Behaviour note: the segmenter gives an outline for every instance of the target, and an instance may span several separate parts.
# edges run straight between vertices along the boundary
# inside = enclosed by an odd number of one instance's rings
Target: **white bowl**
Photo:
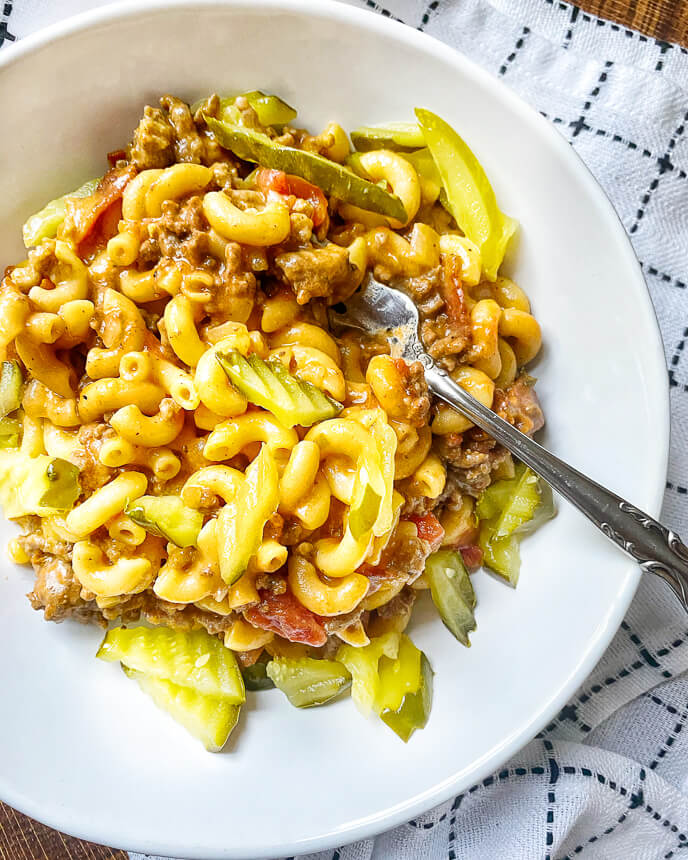
[[[101,632],[72,623],[46,624],[24,599],[32,577],[6,563],[0,578],[0,797],[19,810],[71,834],[109,845],[186,858],[244,858],[291,854],[339,845],[399,824],[487,776],[536,734],[586,677],[610,641],[635,591],[640,571],[564,503],[557,519],[524,543],[522,578],[515,592],[484,573],[476,575],[478,628],[469,651],[455,642],[428,605],[419,609],[412,634],[436,670],[434,706],[428,726],[405,745],[380,722],[362,720],[349,700],[304,712],[291,708],[279,692],[252,694],[227,753],[212,756],[150,702],[117,668],[94,659]],[[609,202],[563,138],[498,82],[443,45],[409,28],[340,4],[291,0],[186,3],[139,1],[105,8],[41,32],[0,55],[1,152],[0,261],[3,266],[22,258],[20,225],[42,203],[104,170],[104,154],[127,142],[144,104],[169,91],[192,101],[208,91],[257,88],[277,92],[298,108],[301,122],[316,129],[332,118],[347,126],[410,118],[415,104],[437,111],[462,132],[483,163],[505,210],[519,218],[522,228],[510,267],[531,298],[547,344],[536,371],[548,422],[544,440],[555,452],[655,515],[659,509],[667,456],[668,402],[663,353],[651,304],[635,258]]]

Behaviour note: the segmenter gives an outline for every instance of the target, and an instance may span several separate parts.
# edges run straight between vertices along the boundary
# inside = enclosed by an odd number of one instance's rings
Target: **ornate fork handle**
[[[643,570],[660,575],[670,586],[688,612],[688,548],[677,535],[631,504],[587,477],[561,460],[488,409],[452,380],[446,372],[437,367],[415,338],[404,350],[409,358],[420,360],[425,367],[426,379],[431,391],[467,416],[478,426],[516,455],[577,508],[613,542],[639,562]]]

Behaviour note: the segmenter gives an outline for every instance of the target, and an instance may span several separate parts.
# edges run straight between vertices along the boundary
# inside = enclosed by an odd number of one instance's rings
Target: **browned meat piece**
[[[377,612],[379,616],[388,618],[400,615],[410,615],[411,610],[415,602],[417,592],[408,588],[404,588],[399,594],[387,603],[378,608]]]
[[[428,388],[425,378],[423,366],[419,361],[408,363],[402,359],[396,359],[395,362],[399,371],[403,385],[403,394],[401,415],[395,417],[416,427],[420,427],[427,423],[430,406],[430,400]]]
[[[99,459],[99,451],[104,440],[108,435],[112,435],[112,429],[106,423],[92,423],[80,426],[78,436],[79,445],[74,451],[74,461],[80,471],[79,477],[82,493],[89,495],[108,481],[113,476],[114,472],[111,468],[104,466]]]
[[[175,133],[166,113],[158,108],[146,106],[144,110],[144,114],[134,134],[130,150],[130,159],[140,171],[151,168],[164,168],[174,163],[175,157]]]
[[[196,163],[208,165],[218,161],[227,161],[227,155],[207,130],[201,115],[197,126],[186,103],[170,95],[161,97],[160,108],[146,107],[129,149],[129,157],[139,170],[151,168],[164,168],[177,162]]]
[[[381,555],[379,563],[375,566],[364,564],[357,571],[370,579],[369,595],[378,590],[383,584],[388,585],[401,582],[411,584],[424,571],[425,561],[430,551],[427,543],[419,538],[415,528],[408,528],[409,524],[402,521],[391,538],[389,543]]]
[[[278,573],[262,573],[257,576],[255,580],[255,586],[258,591],[266,591],[276,595],[283,594],[287,591],[287,582],[284,576]]]
[[[253,308],[257,285],[257,280],[244,258],[241,247],[238,243],[229,242],[225,250],[225,263],[220,273],[221,280],[215,289],[211,301],[205,305],[206,312],[210,315],[212,324],[223,324],[227,319],[242,320],[247,320]]]
[[[116,603],[100,610],[101,618],[95,619],[101,626],[108,621],[113,621],[117,620],[123,624],[135,623],[140,619],[141,611],[145,597],[145,593],[140,593],[133,595],[123,595],[118,603]],[[94,612],[96,607],[94,603]]]
[[[444,266],[439,266],[420,276],[401,280],[393,284],[398,288],[404,290],[414,301],[418,307],[421,321],[421,336],[427,350],[438,363],[450,371],[458,365],[457,357],[470,343],[470,321],[460,278],[460,271],[453,257],[449,257]]]
[[[416,516],[422,516],[435,510],[439,505],[439,500],[430,498],[424,495],[420,495],[414,492],[413,478],[411,477],[398,482],[395,486],[404,498],[404,503],[401,510],[401,516],[406,517],[413,515]]]
[[[40,518],[31,516],[21,519],[20,524],[28,532],[18,537],[18,542],[27,554],[32,563],[38,563],[44,555],[53,555],[68,562],[72,545],[55,537],[47,537],[40,531],[41,523]]]
[[[344,629],[358,622],[364,614],[364,609],[360,606],[350,612],[332,617],[321,618],[321,622],[328,634],[332,634]]]
[[[329,298],[334,296],[338,289],[343,289],[350,280],[354,269],[350,262],[347,249],[331,243],[324,247],[283,253],[275,257],[275,264],[283,279],[293,290],[299,304],[307,304],[311,299],[319,297]]]
[[[404,587],[401,592],[386,603],[376,609],[377,618],[384,619],[388,624],[392,620],[394,629],[402,633],[410,620],[413,607],[418,593],[413,589],[408,587]],[[375,622],[373,619],[370,635],[378,635],[375,629]]]
[[[170,95],[165,95],[160,100],[161,108],[167,112],[168,120],[174,131],[174,153],[176,162],[194,163],[198,164],[202,163],[205,152],[205,148],[190,112],[189,106],[181,100]]]
[[[209,256],[209,227],[202,210],[202,199],[198,196],[193,196],[180,203],[171,200],[163,202],[161,218],[150,226],[149,234],[152,242],[157,244],[161,255],[168,258],[186,260],[194,269],[203,266]]]
[[[235,613],[224,616],[204,611],[193,605],[189,605],[182,608],[175,604],[171,604],[161,600],[153,592],[146,592],[142,610],[144,616],[150,623],[164,625],[179,630],[191,630],[203,628],[213,636],[229,630],[237,617]]]
[[[68,617],[75,617],[82,621],[98,620],[99,612],[94,603],[85,601],[80,596],[81,586],[74,576],[71,564],[64,559],[49,555],[40,556],[33,562],[36,578],[33,590],[27,595],[33,608],[37,610],[44,609],[45,620],[61,621]]]
[[[505,390],[497,389],[494,396],[493,409],[496,413],[527,435],[532,435],[543,427],[545,420],[534,387],[535,380],[526,374],[522,374]]]
[[[477,497],[492,481],[492,472],[508,458],[508,452],[478,428],[472,428],[464,434],[453,434],[437,437],[436,446],[437,453],[452,466],[450,473],[453,479],[453,485],[460,491]]]

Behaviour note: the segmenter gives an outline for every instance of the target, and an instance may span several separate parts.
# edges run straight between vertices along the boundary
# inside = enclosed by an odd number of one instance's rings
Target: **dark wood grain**
[[[4,804],[0,804],[0,860],[127,860],[127,853],[72,838],[49,828],[21,814]]]
[[[660,41],[675,42],[688,48],[688,2],[684,0],[584,0],[578,4],[582,9],[601,18],[609,19],[627,28],[637,30]]]

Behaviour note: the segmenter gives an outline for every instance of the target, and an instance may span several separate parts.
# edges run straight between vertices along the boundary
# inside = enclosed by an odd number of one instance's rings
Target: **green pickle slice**
[[[351,674],[342,664],[336,661],[304,657],[295,659],[278,657],[268,663],[266,669],[267,674],[277,688],[281,690],[295,707],[304,708],[322,705],[338,696],[351,687]]]
[[[483,268],[489,280],[495,280],[508,244],[516,229],[518,222],[501,212],[494,191],[480,163],[463,139],[440,117],[428,110],[417,108],[415,112],[424,136],[425,142],[435,162],[446,193],[446,206],[468,238],[480,249]]]
[[[433,671],[424,652],[420,652],[418,685],[415,690],[406,692],[398,708],[385,708],[380,714],[381,719],[406,743],[416,730],[424,728],[428,721],[432,705],[433,687]],[[403,643],[400,652],[400,660],[402,660]]]
[[[257,90],[244,93],[243,95],[257,114],[258,122],[265,127],[271,126],[280,127],[293,121],[297,115],[297,111],[277,96],[272,94],[266,94]],[[230,123],[240,123],[240,113],[235,105],[235,98],[222,98],[220,102],[220,119]]]
[[[242,576],[261,542],[266,522],[276,510],[279,502],[279,476],[274,456],[264,444],[259,454],[246,470],[246,479],[243,487],[235,498],[227,500],[217,516],[218,543],[220,550],[220,574],[227,585],[231,585]]]
[[[267,663],[260,660],[253,665],[246,667],[242,667],[241,670],[246,690],[253,691],[262,691],[270,689],[274,689],[275,685],[271,678],[267,675]]]
[[[474,610],[476,603],[475,593],[459,552],[447,549],[443,549],[434,553],[427,559],[425,572],[430,588],[432,599],[444,624],[460,643],[470,648],[469,633],[476,629]]]
[[[350,136],[352,143],[357,150],[363,152],[378,149],[388,149],[402,152],[425,147],[425,140],[418,123],[406,122],[398,122],[374,126],[363,126],[351,132]]]
[[[203,524],[203,515],[198,511],[185,505],[179,497],[170,495],[162,496],[155,496],[145,495],[126,505],[124,513],[149,532],[174,543],[180,547],[188,547],[196,545],[197,539]]]
[[[18,409],[21,404],[21,392],[23,381],[23,376],[22,371],[18,362],[14,360],[3,361],[0,367],[0,417],[6,416],[10,413]]]
[[[191,734],[202,742],[208,752],[218,752],[222,750],[239,719],[240,706],[231,703],[225,698],[202,694],[191,688],[178,685],[168,680],[155,677],[124,667],[127,676],[137,681],[141,689],[152,698],[159,707],[167,712]]]
[[[484,552],[484,564],[497,573],[513,586],[517,583],[520,571],[520,555],[519,544],[521,537],[554,516],[556,512],[550,490],[534,473],[523,464],[518,464],[514,478],[496,482],[483,493],[476,506],[476,513],[480,521],[479,545]]]
[[[80,495],[79,470],[74,464],[60,458],[53,458],[47,455],[29,456],[16,448],[6,447],[0,451],[0,501],[6,517],[15,518],[30,514],[46,517],[61,512],[70,510]]]
[[[15,418],[4,417],[0,419],[0,448],[17,448],[19,445],[22,426],[21,421]]]
[[[289,373],[281,362],[277,360],[266,362],[254,354],[246,358],[236,350],[217,351],[217,360],[234,386],[252,403],[269,411],[285,426],[290,428],[296,425],[306,426],[336,416],[343,407],[315,386]]]
[[[190,688],[200,694],[224,699],[231,704],[242,704],[245,699],[244,683],[233,652],[204,630],[180,631],[162,627],[158,628],[137,627],[133,628],[120,627],[111,630],[106,634],[96,656],[108,662],[120,661],[128,668],[142,673],[152,678],[163,679],[183,687]]]
[[[484,554],[483,560],[485,565],[501,576],[512,586],[516,586],[520,573],[520,549],[518,536],[514,535],[501,538],[495,537],[491,525],[485,521],[481,523],[478,543]]]
[[[400,643],[400,634],[396,632],[389,632],[379,637],[373,638],[368,645],[361,647],[355,647],[348,645],[341,645],[337,652],[336,660],[344,665],[349,671],[352,677],[351,696],[359,710],[366,716],[371,713],[378,699],[380,686],[379,665],[383,657],[395,659],[398,654]]]
[[[94,193],[101,179],[91,179],[74,191],[51,201],[41,210],[30,217],[23,226],[22,230],[25,247],[30,248],[37,245],[45,239],[54,238],[60,225],[65,220],[67,201],[69,197],[82,198],[87,197]]]
[[[262,166],[283,171],[288,174],[299,176],[321,188],[325,193],[353,205],[405,222],[407,218],[404,207],[400,199],[379,186],[356,175],[341,165],[317,154],[278,144],[261,132],[241,127],[206,116],[206,123],[222,145],[243,160],[258,163]]]

